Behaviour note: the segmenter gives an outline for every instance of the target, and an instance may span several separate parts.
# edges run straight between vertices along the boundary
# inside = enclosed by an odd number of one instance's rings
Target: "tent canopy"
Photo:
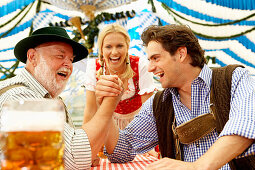
[[[31,31],[44,26],[57,25],[65,27],[69,34],[75,38],[79,34],[77,28],[70,22],[72,18],[78,16],[81,20],[81,29],[83,30],[87,27],[90,19],[80,7],[90,5],[95,7],[95,16],[102,15],[102,12],[111,13],[114,19],[100,21],[97,26],[99,30],[106,24],[116,22],[121,24],[127,29],[132,39],[131,43],[130,54],[146,57],[145,51],[141,44],[140,36],[143,30],[148,26],[154,24],[184,24],[189,26],[197,36],[202,47],[205,51],[205,57],[215,60],[215,66],[224,66],[228,64],[242,64],[249,70],[251,75],[255,75],[255,1],[251,0],[242,1],[232,0],[194,0],[190,1],[174,0],[138,0],[134,1],[130,0],[68,0],[6,0],[0,2],[0,15],[2,23],[0,26],[0,58],[1,70],[0,77],[3,79],[18,72],[24,65],[17,63],[13,53],[13,49],[16,43],[23,38],[29,35]],[[133,9],[135,12],[135,17],[127,16],[127,12],[131,13]],[[95,43],[92,51],[95,55],[98,51]],[[124,17],[115,19],[119,15]],[[79,42],[84,43],[84,40],[80,39]],[[94,40],[96,41],[96,35]]]

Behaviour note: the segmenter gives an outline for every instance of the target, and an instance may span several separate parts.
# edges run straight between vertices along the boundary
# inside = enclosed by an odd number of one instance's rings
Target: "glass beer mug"
[[[2,170],[16,169],[37,170],[60,170],[64,169],[63,156],[64,148],[63,133],[65,118],[65,113],[63,104],[59,101],[54,99],[41,99],[43,100],[14,102],[6,102],[3,106],[1,118],[1,134],[0,141],[2,153],[1,154],[1,166]]]

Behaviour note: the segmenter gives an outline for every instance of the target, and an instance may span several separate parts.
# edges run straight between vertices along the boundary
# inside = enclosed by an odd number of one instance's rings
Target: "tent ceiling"
[[[107,23],[117,22],[125,26],[129,33],[132,39],[130,46],[130,53],[142,57],[146,57],[145,51],[141,44],[140,36],[143,30],[148,26],[154,24],[158,24],[158,17],[163,24],[183,24],[187,25],[196,33],[201,45],[205,50],[207,56],[212,56],[216,57],[216,62],[218,66],[223,66],[227,64],[243,64],[248,68],[252,75],[255,75],[255,0],[242,1],[230,0],[224,0],[224,5],[222,0],[194,0],[190,1],[176,0],[149,0],[150,2],[154,2],[156,13],[152,13],[152,6],[148,4],[148,0],[141,0],[134,1],[130,0],[99,0],[95,1],[89,0],[41,0],[41,6],[38,11],[38,0],[5,0],[0,2],[0,17],[1,21],[0,30],[0,63],[5,69],[10,69],[16,61],[13,52],[13,48],[18,41],[28,35],[30,31],[31,24],[33,24],[33,30],[50,24],[61,23],[65,23],[75,16],[80,16],[84,22],[88,20],[80,8],[83,5],[91,5],[96,7],[95,16],[104,11],[113,13],[135,9],[136,13],[135,18],[126,18],[104,22],[98,25],[100,30]],[[68,26],[64,26],[73,37],[75,28]],[[3,78],[5,77],[1,72],[0,77]],[[21,63],[18,68],[24,67]],[[82,25],[83,30],[87,25]],[[96,54],[96,45],[94,51]]]

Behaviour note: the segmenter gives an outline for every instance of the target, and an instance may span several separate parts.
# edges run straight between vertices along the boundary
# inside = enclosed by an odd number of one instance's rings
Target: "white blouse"
[[[156,89],[156,85],[154,83],[153,78],[153,74],[149,72],[148,71],[148,63],[145,59],[141,58],[140,57],[138,65],[139,75],[139,86],[140,92],[139,90],[138,94],[143,95],[143,94],[152,92]],[[93,91],[95,91],[96,79],[96,65],[95,58],[94,58],[87,60],[86,77],[85,84],[86,90]],[[128,81],[128,88],[124,93],[121,99],[122,100],[124,100],[132,97],[135,93],[135,88],[132,77]]]

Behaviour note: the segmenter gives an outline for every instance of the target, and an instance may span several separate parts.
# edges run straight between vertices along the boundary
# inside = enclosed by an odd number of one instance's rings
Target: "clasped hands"
[[[117,75],[101,75],[99,78],[99,79],[96,84],[95,91],[96,98],[97,104],[97,105],[101,105],[102,102],[105,97],[112,97],[118,102],[119,102],[123,93],[123,83]]]

